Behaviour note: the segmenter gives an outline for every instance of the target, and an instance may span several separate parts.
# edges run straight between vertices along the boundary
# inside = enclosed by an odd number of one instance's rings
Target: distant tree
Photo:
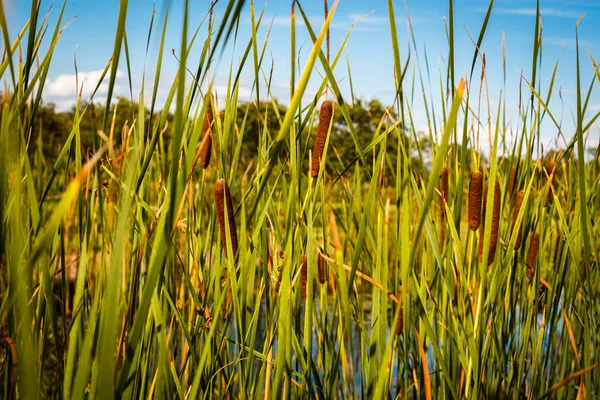
[[[288,109],[278,103],[273,104],[270,100],[258,103],[243,103],[238,105],[237,109],[236,122],[238,129],[243,129],[243,133],[242,144],[243,148],[242,154],[245,159],[251,159],[257,155],[260,143],[260,137],[264,136],[273,140],[279,131],[280,125],[275,109],[282,119]]]

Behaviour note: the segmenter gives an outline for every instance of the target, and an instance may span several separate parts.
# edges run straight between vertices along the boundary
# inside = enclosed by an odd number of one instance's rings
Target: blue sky
[[[344,56],[335,73],[342,90],[348,95],[349,85],[346,55],[349,59],[355,95],[364,99],[378,98],[388,105],[393,99],[393,63],[386,0],[340,0],[331,28],[331,52],[335,54],[353,21],[360,16],[367,15],[356,23],[346,46]],[[600,2],[591,0],[541,0],[544,44],[543,48],[542,87],[546,88],[556,61],[560,60],[555,86],[556,93],[550,106],[557,118],[562,116],[566,133],[572,130],[576,91],[575,68],[575,23],[581,14],[586,14],[579,26],[583,85],[588,86],[593,74],[588,50],[600,61]],[[76,91],[74,80],[74,59],[75,55],[81,80],[88,78],[93,83],[111,55],[119,5],[119,0],[69,0],[66,10],[65,21],[74,18],[65,31],[55,52],[45,99],[63,109],[72,105]],[[487,71],[492,107],[496,106],[502,83],[502,34],[506,44],[506,97],[508,118],[514,130],[518,127],[517,104],[521,72],[528,80],[530,75],[536,0],[496,0],[494,10],[482,48],[487,60]],[[410,46],[414,62],[417,58],[425,78],[425,54],[429,65],[432,86],[426,81],[426,92],[432,91],[435,103],[440,101],[439,73],[446,70],[447,42],[444,27],[448,4],[446,0],[408,0],[394,2],[402,59],[406,58]],[[266,76],[273,61],[273,94],[284,103],[289,96],[290,57],[289,52],[289,17],[291,0],[272,0],[266,5],[265,18],[258,40],[263,41],[271,21],[273,25],[269,39],[264,67]],[[151,42],[148,70],[151,77],[159,41],[160,24],[166,5],[160,0],[130,0],[127,29],[131,53],[134,95],[139,91],[145,56],[145,49],[149,23],[154,3],[157,13],[154,36]],[[487,0],[455,0],[456,76],[466,76],[469,70],[474,47],[469,36],[477,37],[487,6]],[[160,97],[164,98],[177,68],[171,49],[179,49],[183,0],[172,0]],[[246,6],[239,36],[240,44],[235,48],[229,46],[219,64],[212,71],[217,91],[222,91],[226,83],[230,61],[238,62],[242,46],[249,38],[249,10]],[[3,0],[8,14],[10,32],[13,39],[28,18],[30,1],[22,0]],[[191,28],[195,29],[205,19],[210,0],[192,0]],[[313,47],[304,27],[298,26],[297,44],[301,66]],[[304,0],[303,5],[316,29],[322,22],[322,1]],[[426,122],[420,95],[417,89],[413,108],[416,127],[426,130]],[[251,63],[242,75],[240,97],[250,97],[253,79]],[[121,63],[117,94],[128,95],[125,64]],[[318,65],[306,92],[312,96],[319,86],[321,69]],[[416,53],[407,31],[406,9],[409,13],[416,40]],[[600,111],[600,95],[591,96],[589,116]],[[203,36],[187,65],[195,71]],[[556,136],[555,129],[547,123],[544,134],[547,141]],[[51,12],[50,22],[54,21],[59,11],[60,2],[56,1]],[[53,3],[43,0],[42,12],[46,12]],[[255,0],[256,8],[262,9],[264,0]],[[600,134],[595,127],[590,133],[592,139]],[[222,5],[217,8],[217,17],[223,13]],[[480,66],[473,76],[478,78]]]

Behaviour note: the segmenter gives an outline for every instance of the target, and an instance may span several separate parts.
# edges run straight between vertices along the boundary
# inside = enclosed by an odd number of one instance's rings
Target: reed
[[[527,276],[530,281],[535,273],[535,267],[539,249],[539,233],[535,232],[531,234],[531,241],[530,246],[526,260],[527,272]]]
[[[511,170],[509,180],[508,189],[509,197],[513,198],[512,197],[514,192],[515,186],[517,168],[517,164],[513,164],[511,168]]]
[[[468,204],[468,223],[470,231],[477,231],[480,225],[481,220],[482,204],[483,175],[480,171],[474,171],[471,176],[469,187]]]
[[[395,15],[396,1],[387,0],[389,36],[376,36],[388,45],[392,63],[386,84],[396,95],[386,104],[359,101],[353,84],[373,77],[350,74],[358,60],[360,71],[382,60],[367,60],[347,45],[365,34],[355,28],[342,40],[345,15],[336,14],[337,2],[330,1],[325,22],[316,24],[296,0],[289,16],[289,29],[269,29],[270,6],[255,14],[255,1],[233,0],[194,2],[183,0],[155,14],[149,2],[120,0],[114,49],[97,82],[86,79],[85,88],[98,88],[100,94],[82,90],[72,111],[50,114],[47,71],[56,71],[54,47],[79,21],[64,22],[56,7],[44,18],[45,1],[32,0],[31,16],[21,31],[14,25],[25,18],[6,19],[6,4],[28,3],[22,1],[0,1],[3,57],[0,63],[0,217],[0,398],[109,398],[386,399],[599,398],[600,367],[593,349],[600,349],[596,326],[600,316],[596,239],[600,237],[598,183],[600,146],[589,152],[600,116],[594,108],[600,74],[582,91],[578,80],[574,113],[575,129],[557,113],[564,70],[575,63],[562,61],[555,76],[548,74],[547,51],[542,62],[541,14],[523,20],[535,24],[533,59],[516,66],[532,74],[513,81],[484,33],[499,1],[490,1],[484,21],[472,46],[466,37],[454,43],[455,27],[463,24],[452,13],[456,1],[446,2],[448,55],[438,71],[425,68],[432,61],[416,46],[409,15]],[[145,9],[152,22],[143,36],[124,18]],[[545,160],[534,160],[553,124],[559,133]],[[268,56],[289,32],[289,57],[277,53],[271,66]],[[328,27],[337,20],[338,26],[329,58],[326,53]],[[484,184],[489,170],[489,189],[495,191],[482,216]],[[289,77],[289,100],[272,82]],[[469,85],[454,72],[470,63]],[[409,40],[396,29],[398,20],[407,20]],[[481,261],[477,251],[489,241],[489,258]],[[498,220],[499,197],[509,205]],[[544,209],[548,186],[555,201]],[[318,175],[332,174],[330,181],[318,183]],[[213,2],[219,18],[213,19],[208,4]],[[427,118],[427,129],[420,131],[421,115]],[[589,69],[581,64],[568,77]],[[463,60],[465,49],[472,51],[470,60]],[[206,18],[198,13],[205,4]]]
[[[200,158],[200,162],[201,166],[205,169],[209,166],[211,158],[213,137],[212,132],[212,128],[214,121],[214,117],[212,107],[211,97],[213,96],[209,93],[205,95],[204,100],[206,104],[206,109],[202,133],[203,131],[202,139],[199,152]]]
[[[322,104],[320,109],[318,126],[312,153],[311,171],[311,175],[314,179],[318,176],[322,157],[326,142],[330,124],[333,116],[333,106],[331,102],[326,100]]]
[[[308,270],[307,257],[304,255],[302,258],[300,269],[301,281],[301,288],[302,296],[304,300],[307,300],[308,296]]]
[[[398,301],[397,306],[398,310],[398,314],[395,325],[395,333],[398,337],[403,331],[404,324],[403,313],[403,307],[402,303],[403,299],[402,290],[402,286],[398,286],[397,297]]]
[[[227,245],[226,227],[229,226],[229,233],[231,241],[231,247],[234,258],[237,254],[238,248],[238,241],[233,204],[229,188],[227,182],[221,178],[216,181],[214,188],[214,199],[216,206],[217,215],[222,243],[225,250],[225,255],[228,256]],[[225,206],[227,209],[227,224],[225,218]]]
[[[511,227],[511,231],[514,232],[515,227],[518,215],[521,208],[525,193],[523,190],[522,190],[517,193],[513,210],[512,222]],[[522,221],[518,228],[518,232],[515,243],[514,248],[515,251],[521,247],[522,241],[522,237],[523,223]]]
[[[324,257],[321,252],[318,252],[318,256],[317,260],[318,266],[318,279],[321,284],[325,284],[327,280],[327,266],[326,261]]]
[[[491,265],[495,257],[498,240],[498,235],[500,222],[501,192],[499,180],[496,180],[495,183],[492,218],[489,249],[487,261],[487,266]],[[484,240],[485,233],[483,227],[481,228],[479,242],[479,254],[480,260],[483,260]],[[483,209],[486,210],[488,187],[488,182],[486,182],[484,186],[483,195]],[[482,226],[485,226],[485,211],[483,212],[482,219]]]

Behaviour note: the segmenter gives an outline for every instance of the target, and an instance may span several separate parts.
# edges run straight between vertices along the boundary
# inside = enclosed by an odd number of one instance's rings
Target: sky
[[[331,55],[335,56],[352,24],[356,21],[334,73],[345,97],[350,95],[350,74],[354,96],[367,100],[376,99],[390,105],[394,98],[393,57],[386,0],[340,0],[331,24]],[[555,117],[561,120],[565,134],[573,131],[576,94],[575,24],[581,15],[586,14],[579,25],[580,53],[582,84],[586,90],[593,78],[593,70],[588,51],[600,62],[600,0],[540,0],[543,30],[541,85],[544,96],[558,60],[553,99],[549,105]],[[97,82],[112,53],[120,0],[68,0],[63,23],[67,25],[55,51],[43,101],[54,103],[60,111],[70,108],[74,103],[77,90],[75,83],[75,61],[85,97]],[[518,104],[521,76],[530,80],[536,0],[496,0],[481,51],[485,53],[491,107],[496,108],[504,81],[502,43],[504,35],[506,54],[505,98],[508,124],[514,132],[519,129]],[[409,69],[410,80],[416,67],[423,76],[426,96],[433,101],[437,113],[441,114],[440,74],[447,70],[448,46],[444,25],[448,14],[448,0],[407,0],[394,2],[401,57],[405,63],[410,47],[412,65]],[[257,39],[263,44],[270,27],[263,68],[264,76],[269,76],[272,65],[272,94],[284,104],[290,96],[290,0],[254,0],[258,13],[264,8],[264,20]],[[167,8],[167,1],[129,0],[127,25],[134,99],[139,95],[144,68],[151,81],[158,51],[161,24]],[[455,0],[455,46],[456,77],[468,76],[474,51],[474,44],[487,10],[488,0]],[[179,64],[170,50],[180,48],[183,0],[171,0],[163,70],[161,76],[158,104],[166,97]],[[244,9],[237,45],[230,43],[211,70],[215,89],[221,97],[225,91],[230,64],[237,65],[244,47],[250,37],[250,12],[248,4]],[[188,68],[195,71],[206,32],[206,16],[211,0],[190,0],[190,25],[192,32],[202,24],[199,37],[188,61]],[[3,0],[12,41],[28,19],[31,2],[24,0]],[[313,46],[297,13],[297,60],[302,68]],[[421,131],[428,130],[418,75],[412,105],[415,127]],[[314,29],[319,29],[323,20],[322,1],[304,0],[302,4]],[[240,97],[247,100],[253,96],[253,69],[250,59],[241,76]],[[121,61],[117,79],[116,94],[129,97],[129,86],[125,62]],[[43,14],[49,11],[49,24],[55,23],[63,1],[43,0],[41,9]],[[306,92],[311,98],[318,89],[323,71],[318,62]],[[586,120],[600,111],[600,96],[598,90],[592,95]],[[155,26],[147,58],[145,53],[149,24],[154,8],[156,12]],[[550,146],[557,129],[550,123],[544,123],[543,138]],[[471,86],[478,88],[481,67],[478,63]],[[598,141],[599,129],[595,126],[589,133],[591,142]],[[217,20],[223,13],[226,1],[222,0],[216,9]],[[104,84],[97,95],[98,102],[107,94]],[[409,17],[415,40],[409,34]],[[52,24],[45,41],[51,37]]]

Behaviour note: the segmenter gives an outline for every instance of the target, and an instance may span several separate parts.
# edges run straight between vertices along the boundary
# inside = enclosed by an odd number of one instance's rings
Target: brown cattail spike
[[[321,158],[324,150],[330,123],[333,115],[333,104],[329,101],[324,101],[321,107],[319,117],[319,122],[312,154],[311,171],[311,176],[314,178],[318,176],[320,167]]]
[[[207,94],[205,97],[206,108],[204,121],[203,126],[203,133],[202,140],[200,145],[199,154],[199,159],[201,166],[205,169],[209,166],[211,157],[212,149],[212,127],[214,119],[212,108],[211,99],[211,95]]]
[[[227,248],[225,212],[225,206],[226,204],[231,246],[235,258],[238,248],[237,229],[236,231],[233,205],[228,185],[224,179],[219,179],[215,184],[214,193],[221,238],[224,248],[226,249],[225,254],[228,255]]]
[[[403,315],[402,294],[402,287],[400,286],[397,293],[398,303],[397,307],[399,308],[398,316],[396,322],[395,329],[395,333],[396,335],[400,335],[403,331]]]
[[[308,295],[308,268],[307,257],[303,255],[302,259],[301,268],[301,279],[302,295],[304,300],[306,300]]]
[[[486,265],[491,265],[495,256],[498,239],[499,222],[500,218],[501,193],[500,184],[496,179],[494,187],[494,197],[492,218],[488,256]],[[488,189],[488,182],[485,183],[483,194],[483,208],[482,225],[485,226],[485,216],[487,199]],[[479,255],[480,259],[483,259],[483,252],[485,232],[484,234],[484,228],[480,231],[479,250]]]
[[[535,265],[538,254],[539,248],[539,236],[537,233],[533,233],[529,251],[526,262],[528,279],[531,280],[535,272]]]
[[[318,277],[319,281],[321,284],[325,284],[327,280],[327,266],[326,261],[324,257],[320,251],[318,254]]]
[[[518,215],[521,208],[524,197],[525,192],[522,190],[517,193],[515,201],[515,205],[513,211],[511,231],[514,231]],[[522,221],[518,230],[516,241],[514,246],[514,250],[518,250],[521,246],[522,240]]]
[[[526,264],[528,267],[533,268],[535,265],[539,249],[539,234],[533,232],[532,236],[529,252],[527,257]]]
[[[512,197],[514,191],[515,185],[516,174],[517,166],[516,164],[513,164],[510,175],[508,187],[509,197]]]
[[[468,210],[468,217],[469,227],[472,231],[476,231],[479,227],[481,219],[482,192],[483,184],[483,174],[479,171],[474,171],[471,176],[471,179],[469,187]]]

